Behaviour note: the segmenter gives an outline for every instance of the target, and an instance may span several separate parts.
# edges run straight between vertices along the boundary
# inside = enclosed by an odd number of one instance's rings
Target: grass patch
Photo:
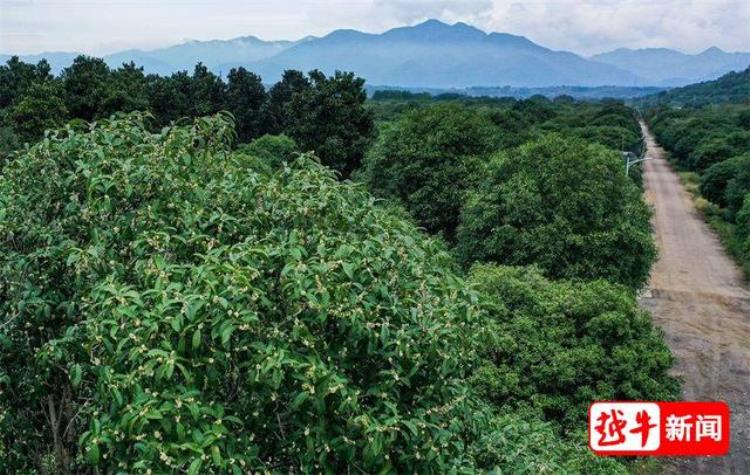
[[[694,196],[700,196],[700,176],[696,172],[686,171],[678,171],[677,173],[682,183],[686,190]]]

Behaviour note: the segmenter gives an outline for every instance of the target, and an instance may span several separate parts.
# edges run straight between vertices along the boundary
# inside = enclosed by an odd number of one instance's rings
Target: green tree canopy
[[[373,193],[381,197],[399,199],[420,225],[432,233],[440,233],[449,241],[453,241],[461,207],[472,173],[484,157],[497,150],[501,135],[487,114],[460,106],[447,104],[413,110],[383,130],[367,158],[361,177]]]
[[[376,205],[359,186],[338,183],[331,172],[305,157],[275,174],[258,174],[247,168],[242,154],[230,154],[231,126],[224,118],[199,119],[192,125],[151,134],[137,115],[103,122],[84,134],[71,128],[52,135],[7,166],[0,178],[1,239],[0,258],[1,345],[12,350],[0,352],[0,464],[22,472],[33,469],[36,454],[53,453],[62,470],[78,472],[87,464],[102,471],[222,473],[270,470],[339,472],[352,462],[365,471],[441,471],[472,464],[468,435],[482,427],[482,408],[476,409],[465,379],[474,357],[465,329],[479,319],[471,291],[451,272],[451,260],[439,244]],[[49,406],[63,422],[59,427],[44,417]]]
[[[190,102],[191,110],[190,117],[198,117],[216,113],[222,110],[226,102],[225,95],[225,84],[219,77],[212,72],[202,63],[198,63],[194,69],[190,84]]]
[[[289,127],[292,122],[292,112],[290,109],[292,99],[295,94],[302,94],[307,92],[310,87],[310,82],[306,76],[300,71],[294,70],[286,70],[283,74],[282,79],[269,89],[269,97],[266,106],[266,114],[269,121],[269,132],[276,134],[283,133]]]
[[[730,183],[741,175],[746,170],[750,170],[750,153],[734,157],[717,163],[708,168],[701,176],[700,190],[702,195],[718,205],[724,207],[728,205],[727,189]],[[744,193],[740,193],[743,195],[739,198],[739,203],[734,202],[732,207],[736,210],[742,206],[742,200],[744,197]]]
[[[466,266],[476,261],[519,265],[538,264],[549,276],[557,278],[603,278],[635,287],[641,286],[647,278],[656,253],[651,234],[649,209],[642,200],[638,188],[623,173],[622,160],[618,153],[579,139],[566,138],[552,134],[513,150],[496,155],[482,171],[483,177],[476,191],[471,193],[462,212],[457,238],[457,253]]]
[[[294,140],[284,135],[269,135],[267,134],[254,140],[248,144],[242,144],[237,147],[237,151],[239,152],[258,159],[258,165],[268,171],[274,170],[279,168],[283,162],[290,162],[294,160],[296,154],[299,153],[299,148]]]
[[[110,92],[110,71],[107,65],[102,59],[82,55],[75,58],[71,66],[63,70],[61,78],[63,84],[66,107],[72,117],[88,121],[92,121],[103,113],[109,115],[104,109],[104,103]]]
[[[585,424],[588,405],[595,400],[673,400],[679,398],[679,385],[667,372],[672,363],[672,357],[658,330],[653,326],[649,315],[639,309],[632,290],[603,281],[581,282],[549,281],[535,268],[482,265],[473,268],[469,282],[485,296],[481,302],[490,319],[492,338],[487,341],[486,364],[474,375],[474,383],[482,394],[498,406],[514,411],[530,410],[559,425],[567,431],[579,431]]]
[[[102,105],[103,110],[102,115],[106,117],[116,112],[145,111],[149,109],[147,81],[143,71],[143,67],[137,67],[134,62],[125,63],[116,70],[111,71],[107,93]]]
[[[264,134],[269,128],[268,119],[265,112],[265,105],[268,98],[260,76],[250,72],[243,68],[234,68],[228,73],[225,109],[234,115],[238,139],[242,143],[247,142]]]
[[[154,75],[148,75],[148,91],[150,108],[160,125],[167,125],[171,122],[179,119],[192,116],[192,80],[186,71],[180,71],[168,77],[162,77]]]
[[[50,67],[46,60],[42,60],[35,65],[26,63],[21,61],[18,56],[13,56],[4,65],[0,65],[0,109],[9,107],[15,102],[20,100],[33,83],[51,80]]]
[[[331,78],[317,70],[309,73],[311,87],[303,92],[293,94],[289,108],[291,115],[287,132],[299,145],[304,151],[313,151],[319,156],[322,163],[337,171],[345,178],[349,177],[360,165],[375,132],[371,113],[364,105],[366,98],[363,79],[357,77],[352,73],[336,72]]]
[[[63,100],[59,85],[51,80],[32,84],[21,100],[12,107],[10,114],[10,122],[16,135],[23,141],[32,143],[41,138],[45,130],[59,127],[66,121],[68,113]]]

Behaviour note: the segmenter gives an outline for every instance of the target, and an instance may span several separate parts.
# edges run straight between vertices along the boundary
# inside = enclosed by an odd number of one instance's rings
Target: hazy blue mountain
[[[129,50],[105,56],[105,60],[111,67],[116,67],[125,62],[133,61],[143,66],[146,71],[162,74],[166,74],[181,70],[192,70],[197,62],[202,62],[210,69],[220,72],[223,65],[250,62],[259,60],[273,56],[300,42],[310,41],[309,37],[299,41],[264,41],[252,36],[246,36],[227,40],[191,41],[170,47],[148,51],[138,50]]]
[[[337,30],[321,38],[310,37],[297,41],[264,41],[250,35],[227,40],[195,41],[149,51],[132,49],[105,56],[105,60],[112,68],[133,60],[148,72],[167,74],[180,70],[192,70],[196,62],[202,62],[215,72],[226,74],[232,67],[243,66],[261,75],[267,84],[278,80],[285,69],[320,69],[329,74],[337,70],[353,71],[367,80],[369,84],[442,89],[476,87],[500,87],[543,88],[559,86],[593,87],[604,86],[640,87],[649,86],[676,86],[714,79],[730,71],[745,69],[750,63],[750,53],[728,53],[714,47],[699,54],[691,55],[668,49],[658,48],[637,50],[621,49],[587,58],[565,51],[555,51],[537,44],[522,36],[500,33],[487,33],[463,23],[451,25],[435,20],[430,20],[415,26],[395,28],[380,34],[373,34],[352,30]],[[46,53],[22,56],[23,61],[36,62],[42,57],[47,58],[55,74],[71,63],[77,53]],[[5,61],[9,56],[0,54],[0,60]]]
[[[75,57],[77,57],[81,53],[69,52],[45,52],[45,53],[26,55],[18,55],[21,60],[25,62],[34,64],[38,62],[42,59],[46,59],[50,66],[53,74],[57,74],[64,68],[70,65]],[[14,55],[4,54],[0,54],[0,62],[4,63]]]
[[[687,54],[666,48],[630,49],[622,48],[594,56],[591,59],[632,71],[637,71],[640,76],[649,83],[666,86],[679,86],[697,82],[711,80],[731,71],[742,71],[750,65],[750,53],[729,53],[718,48],[712,47],[698,54]]]
[[[635,74],[613,66],[589,60],[570,52],[554,51],[536,44],[523,37],[498,33],[489,34],[463,23],[449,25],[433,19],[415,26],[396,28],[381,34],[370,34],[352,30],[337,30],[321,38],[295,45],[270,58],[244,64],[270,81],[277,80],[285,69],[300,69],[305,71],[316,68],[328,73],[338,70],[353,71],[373,84],[385,84],[409,87],[414,86],[442,88],[499,85],[544,87],[558,85],[594,86],[599,85],[632,85],[639,80]]]
[[[310,37],[297,41],[264,41],[250,35],[227,40],[191,41],[173,46],[151,50],[132,49],[114,53],[103,57],[109,66],[114,68],[131,61],[143,67],[147,73],[168,74],[182,70],[192,71],[196,63],[203,62],[208,68],[220,73],[224,65],[252,62],[270,57],[300,42],[309,41]],[[28,62],[36,62],[43,57],[49,61],[54,74],[71,64],[73,59],[81,53],[43,53],[34,55],[20,55],[21,60]],[[0,59],[4,62],[12,55],[0,55]],[[227,67],[224,72],[229,72]]]

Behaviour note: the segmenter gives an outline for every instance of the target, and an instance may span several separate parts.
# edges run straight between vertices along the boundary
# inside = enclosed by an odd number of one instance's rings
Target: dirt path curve
[[[685,400],[727,400],[732,412],[731,447],[728,457],[712,458],[682,458],[671,461],[670,467],[674,473],[737,474],[750,474],[750,292],[744,284],[741,272],[725,253],[719,241],[693,206],[691,197],[682,187],[678,177],[672,170],[645,124],[640,123],[647,143],[647,156],[655,158],[644,163],[644,182],[647,200],[654,206],[654,223],[660,258],[652,270],[649,290],[641,300],[641,305],[651,311],[655,322],[665,331],[666,340],[676,357],[675,374],[683,379]]]

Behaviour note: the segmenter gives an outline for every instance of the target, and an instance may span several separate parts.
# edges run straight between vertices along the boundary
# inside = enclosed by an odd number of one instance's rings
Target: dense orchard
[[[620,151],[642,152],[640,131],[633,111],[618,101],[578,102],[569,97],[520,100],[391,94],[367,102],[363,80],[351,74],[289,71],[267,91],[260,77],[239,67],[223,80],[203,65],[165,77],[148,75],[131,63],[114,70],[96,58],[80,57],[57,78],[45,62],[30,66],[13,59],[0,68],[0,472],[19,473],[480,473],[625,473],[627,464],[593,456],[581,441],[587,401],[594,398],[672,399],[678,386],[667,374],[672,357],[634,298],[654,257],[648,210],[640,197],[638,168],[625,177]],[[706,187],[735,204],[732,212],[746,221],[750,204],[738,204],[733,168],[706,175]]]
[[[235,136],[229,117],[200,118],[190,125],[149,133],[145,116],[135,114],[82,129],[76,125],[52,133],[8,164],[0,177],[0,297],[3,319],[0,324],[0,468],[4,471],[86,472],[94,467],[106,473],[342,472],[354,466],[365,472],[467,473],[492,469],[511,472],[620,473],[620,462],[596,458],[567,436],[570,424],[548,412],[516,414],[506,408],[536,391],[535,382],[516,381],[508,401],[485,390],[498,382],[495,372],[485,381],[486,368],[501,364],[501,351],[512,351],[498,309],[506,295],[463,281],[445,247],[375,201],[357,184],[341,183],[309,154],[265,168],[247,151],[231,152],[229,144]],[[655,366],[651,385],[627,379],[642,377],[627,371],[617,377],[614,393],[644,398],[672,388],[670,380],[657,378],[668,365],[668,354]],[[648,351],[643,339],[653,338],[651,327],[631,314],[632,294],[616,294],[625,320],[634,319],[622,351]],[[555,296],[544,291],[547,282],[535,277],[539,297],[522,293],[507,298],[529,299],[530,309]],[[604,346],[611,331],[603,321],[591,334]],[[581,408],[571,404],[567,418],[582,419]],[[544,319],[538,323],[540,338],[553,330]],[[564,313],[557,318],[578,321],[579,315]]]

